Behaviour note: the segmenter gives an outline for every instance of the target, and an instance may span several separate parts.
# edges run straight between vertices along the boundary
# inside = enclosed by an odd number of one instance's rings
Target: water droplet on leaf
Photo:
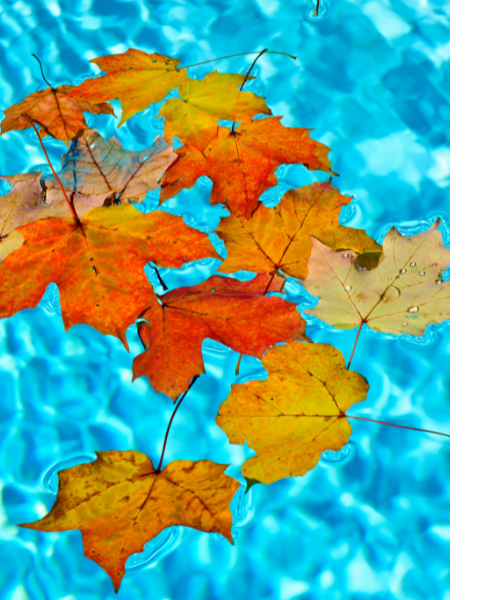
[[[406,272],[406,268],[405,270],[404,268],[400,270],[400,274],[405,274]]]
[[[419,276],[424,276],[425,275],[425,271],[420,271],[419,274]]]
[[[408,312],[412,314],[416,314],[419,310],[419,308],[415,306],[413,306],[408,309]]]
[[[402,325],[403,327],[407,327],[407,323],[405,321]]]
[[[346,287],[345,285],[345,290],[346,292],[350,292],[352,288],[350,287],[352,286],[347,285]]]

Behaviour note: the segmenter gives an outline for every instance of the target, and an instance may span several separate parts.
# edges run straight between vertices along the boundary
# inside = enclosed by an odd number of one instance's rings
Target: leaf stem
[[[239,89],[239,92],[241,92],[250,75],[251,72],[256,63],[261,56],[268,51],[267,49],[263,49],[258,55],[255,59],[247,72],[247,73]],[[232,128],[232,132],[234,135],[235,127],[235,121],[233,121]]]
[[[360,324],[359,328],[358,329],[353,348],[350,357],[349,361],[347,365],[346,369],[349,370],[354,354],[357,344],[361,329],[365,321],[363,320]]]
[[[241,86],[239,90],[240,92],[242,91],[244,86],[248,79],[253,68],[258,60],[264,53],[268,52],[268,50],[267,49],[263,49],[258,55],[253,62],[249,69]]]
[[[235,375],[239,375],[239,369],[243,354],[244,353],[241,353],[238,359],[235,371]]]
[[[266,295],[269,290],[274,279],[278,269],[276,267],[271,274],[271,275],[270,279],[267,285],[263,295]]]
[[[43,68],[42,64],[39,58],[33,53],[32,54],[32,55],[38,62],[39,63],[42,76],[42,77],[49,87],[53,90],[54,90],[53,86],[48,82],[44,75]]]
[[[39,140],[41,146],[50,168],[60,188],[67,203],[71,213],[76,222],[80,225],[80,221],[78,216],[73,205],[69,199],[63,186],[58,176],[53,167],[45,148],[41,137],[39,132],[34,123],[27,114],[22,115],[29,121],[34,129]]]
[[[160,474],[168,437],[171,426],[176,413],[180,406],[182,402],[192,387],[199,376],[195,376],[192,380],[188,388],[180,398],[177,403],[175,408],[171,416],[166,432],[162,451],[158,467],[155,472]]]
[[[319,12],[319,8],[320,0],[317,0],[317,3],[316,8],[313,14],[315,15],[313,16],[318,16]]]
[[[182,66],[180,67],[185,69],[202,65],[217,61],[235,57],[251,55],[256,54],[260,54],[262,51],[256,51],[254,52],[247,52],[235,54],[213,59],[206,61],[186,66]],[[296,60],[297,57],[286,53],[275,51],[267,51],[268,53],[286,56]]]
[[[406,429],[423,432],[444,436],[450,438],[451,435],[435,431],[429,430],[394,424],[380,421],[372,419],[355,416],[349,415],[343,415],[349,419],[354,419],[367,421],[385,425],[393,427]]]

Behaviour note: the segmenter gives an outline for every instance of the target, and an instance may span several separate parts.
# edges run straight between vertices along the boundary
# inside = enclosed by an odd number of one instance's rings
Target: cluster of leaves
[[[280,294],[287,276],[303,280],[306,289],[319,298],[318,306],[308,312],[340,329],[367,326],[386,333],[422,335],[427,325],[449,319],[449,282],[441,280],[449,261],[449,251],[443,246],[437,223],[428,231],[408,239],[392,228],[381,247],[363,231],[339,225],[340,209],[351,202],[327,180],[289,191],[274,209],[260,203],[260,195],[278,182],[275,173],[279,165],[295,163],[333,175],[326,146],[310,138],[308,129],[284,127],[262,98],[242,89],[249,76],[212,72],[202,80],[190,79],[174,58],[131,49],[124,53],[93,60],[106,74],[81,84],[36,92],[5,111],[1,132],[34,128],[40,139],[49,135],[69,145],[59,173],[42,179],[42,172],[3,177],[13,188],[0,202],[0,319],[37,305],[50,282],[58,285],[65,328],[84,322],[102,333],[118,337],[127,349],[126,329],[135,322],[145,350],[133,361],[133,377],[148,376],[153,388],[176,401],[204,371],[201,343],[210,337],[238,352],[262,359],[269,378],[233,386],[216,419],[233,444],[247,444],[257,452],[241,469],[249,485],[305,474],[317,464],[323,450],[340,450],[352,434],[346,411],[366,398],[369,385],[362,376],[349,370],[341,353],[330,345],[313,343],[305,335],[305,322],[295,306]],[[23,527],[46,531],[81,530],[86,555],[106,570],[118,592],[128,558],[165,527],[178,524],[224,535],[232,544],[230,502],[240,484],[223,472],[227,466],[204,460],[196,462],[178,460],[156,470],[147,456],[131,450],[98,452],[97,461],[60,471],[58,499],[47,517]],[[181,218],[159,210],[144,215],[132,205],[143,200],[147,192],[161,186],[160,203],[191,186],[204,174],[214,182],[210,202],[225,204],[231,215],[222,219],[217,232],[229,251],[219,270],[226,275],[243,269],[257,274],[250,282],[216,274],[200,285],[155,293],[144,272],[147,264],[177,268],[190,261],[218,256],[206,234],[188,227]],[[177,87],[180,96],[164,102],[159,114],[165,121],[164,135],[140,152],[126,151],[116,138],[105,139],[85,124],[84,112],[115,114],[108,100],[119,99],[123,109],[120,125]],[[231,128],[217,126],[220,119],[241,123]],[[183,145],[174,152],[171,139],[178,136]]]

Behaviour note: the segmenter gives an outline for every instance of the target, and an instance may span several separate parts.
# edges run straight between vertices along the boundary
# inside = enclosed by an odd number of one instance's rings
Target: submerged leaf
[[[143,316],[150,324],[151,329],[141,324],[139,333],[147,350],[134,359],[133,368],[134,379],[143,375],[147,375],[154,389],[165,393],[174,400],[187,389],[192,378],[205,372],[201,348],[203,340],[209,338],[227,345],[235,351],[260,358],[270,345],[304,338],[305,323],[294,305],[278,297],[264,296],[270,278],[266,275],[259,275],[251,281],[243,282],[225,277],[213,276],[200,285],[173,290],[160,298],[162,305],[153,305]]]
[[[7,195],[0,197],[0,261],[21,246],[24,240],[23,236],[16,229],[26,224],[42,219],[53,217],[73,217],[70,209],[61,192],[55,197],[43,191],[40,179],[41,171],[37,173],[31,173],[8,176],[0,176],[0,179],[7,181],[14,186]],[[77,193],[69,193],[68,196],[81,220],[91,209],[102,206],[107,198],[106,194],[94,196],[83,196]]]
[[[231,532],[232,516],[229,505],[240,484],[223,472],[229,466],[206,460],[196,461],[179,460],[170,463],[158,474],[147,455],[134,451],[96,452],[98,458],[93,462],[79,465],[59,472],[59,490],[56,502],[49,513],[39,521],[21,525],[26,528],[47,532],[59,532],[80,529],[82,536],[85,556],[96,562],[111,577],[116,593],[125,574],[126,562],[130,555],[143,551],[146,543],[166,528],[177,525],[186,526],[204,532],[218,532],[233,544]]]
[[[449,250],[443,246],[441,233],[437,228],[439,220],[429,230],[411,237],[404,237],[393,227],[383,241],[383,253],[376,268],[367,272],[357,268],[355,254],[351,251],[335,252],[317,240],[313,240],[313,251],[308,262],[309,274],[304,284],[309,293],[321,297],[316,307],[305,311],[339,329],[351,329],[363,323],[377,331],[399,335],[405,333],[421,337],[428,325],[438,323],[450,318],[450,281],[442,281],[442,275],[449,263]]]
[[[364,377],[354,372],[346,370],[344,358],[338,350],[327,344],[294,342],[285,346],[272,347],[263,358],[263,365],[269,374],[266,381],[254,381],[238,385],[232,385],[229,397],[220,407],[216,422],[224,430],[232,444],[243,444],[248,440],[248,447],[256,451],[257,455],[246,461],[241,469],[248,482],[269,484],[284,478],[305,474],[316,466],[323,451],[330,450],[337,451],[347,443],[352,431],[345,413],[354,404],[365,400],[369,386]]]
[[[337,220],[342,206],[350,203],[350,198],[344,196],[329,182],[316,183],[288,191],[278,205],[272,209],[260,204],[250,219],[237,216],[222,219],[216,231],[225,244],[228,254],[219,271],[229,273],[244,270],[269,273],[281,270],[284,274],[303,279],[307,276],[307,259],[310,255],[312,247],[311,234],[334,249],[342,249],[349,248],[358,253],[381,251],[381,247],[363,231],[341,226]]]
[[[70,148],[62,157],[62,170],[58,175],[66,191],[71,191],[86,195],[106,194],[113,199],[118,199],[122,202],[132,201],[139,202],[145,198],[147,192],[159,187],[158,180],[163,173],[177,158],[171,143],[166,142],[163,136],[158,136],[152,145],[138,152],[126,150],[116,138],[105,139],[95,130],[87,129],[72,141]],[[45,181],[49,201],[63,197],[55,178],[48,177]]]
[[[71,218],[56,218],[40,220],[17,229],[26,242],[0,263],[0,318],[9,317],[23,309],[36,307],[50,282],[58,284],[61,300],[62,317],[67,330],[74,325],[86,323],[102,333],[117,336],[127,348],[126,330],[146,308],[158,302],[144,271],[145,264],[151,261],[166,267],[179,268],[186,262],[208,257],[218,257],[206,235],[187,226],[181,218],[159,211],[143,215],[131,205],[96,208],[88,214],[79,226]]]
[[[107,103],[95,103],[91,104],[84,99],[74,97],[70,94],[75,88],[69,85],[62,85],[55,89],[51,88],[31,94],[19,104],[15,104],[4,110],[5,117],[1,123],[1,135],[12,130],[22,130],[33,127],[31,121],[39,126],[41,138],[49,135],[69,145],[70,140],[77,135],[79,131],[87,128],[84,116],[84,110],[96,114],[109,114],[114,115],[113,107]]]
[[[72,96],[93,103],[116,99],[121,102],[123,111],[119,126],[128,120],[138,112],[144,110],[153,103],[161,101],[171,91],[180,85],[186,78],[188,72],[184,69],[176,70],[180,61],[161,54],[153,53],[149,54],[137,49],[128,49],[125,53],[106,56],[93,59],[89,61],[97,64],[99,68],[108,74],[97,78],[86,80],[72,92]]]
[[[265,99],[247,91],[239,92],[239,88],[245,79],[245,75],[235,74],[222,74],[215,71],[206,75],[205,80],[186,79],[178,90],[181,98],[175,98],[170,100],[163,105],[158,116],[165,116],[165,138],[170,139],[177,136],[184,143],[189,143],[202,152],[212,139],[217,137],[217,125],[219,120],[248,121],[259,113],[271,114],[270,110],[265,103]]]
[[[309,170],[321,170],[333,174],[328,156],[329,148],[309,137],[309,130],[302,128],[287,128],[280,124],[281,117],[271,117],[240,125],[233,134],[227,127],[218,127],[218,137],[213,139],[203,153],[188,144],[175,151],[180,157],[165,174],[162,179],[161,201],[168,200],[184,188],[191,188],[200,176],[207,175],[214,183],[210,199],[212,204],[225,203],[233,216],[251,217],[258,204],[258,198],[268,189],[278,183],[275,171],[281,164],[303,163]]]

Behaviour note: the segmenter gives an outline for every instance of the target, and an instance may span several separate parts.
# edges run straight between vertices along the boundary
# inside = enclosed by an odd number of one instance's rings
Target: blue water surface
[[[355,200],[341,212],[344,224],[363,228],[380,241],[394,223],[406,234],[416,234],[441,217],[444,240],[449,245],[449,5],[447,0],[321,0],[319,19],[313,16],[316,0],[0,0],[2,109],[45,86],[32,53],[39,55],[51,85],[76,84],[99,73],[89,59],[133,47],[175,56],[187,65],[221,56],[267,48],[297,55],[297,61],[275,55],[262,55],[247,88],[265,97],[274,115],[283,115],[283,125],[313,128],[312,137],[330,146],[333,169],[341,175],[335,183]],[[351,441],[341,452],[325,452],[319,465],[305,476],[239,491],[233,502],[235,547],[219,536],[180,527],[169,528],[129,560],[119,597],[124,600],[239,599],[264,600],[318,599],[433,600],[449,599],[449,444],[446,438],[355,420]],[[51,284],[39,307],[0,321],[0,589],[5,600],[98,600],[115,598],[109,577],[83,554],[80,531],[45,534],[15,527],[46,515],[55,500],[58,470],[95,458],[94,450],[136,449],[158,460],[173,402],[154,391],[145,377],[131,383],[132,358],[143,349],[133,327],[129,330],[130,355],[117,340],[81,324],[64,333],[57,288]],[[355,415],[433,430],[449,432],[449,325],[430,327],[423,338],[397,337],[363,330],[352,367],[367,378],[371,387],[366,401],[350,410]],[[240,466],[253,452],[245,447],[231,446],[214,420],[219,404],[227,398],[231,384],[266,377],[259,360],[244,356],[239,376],[235,376],[237,353],[207,339],[202,347],[207,374],[198,380],[178,413],[167,448],[166,459],[205,459],[232,464],[226,472],[242,481]],[[88,122],[106,136],[116,135],[126,149],[139,149],[151,143],[162,128],[156,104],[117,129],[113,117],[88,115]],[[33,132],[10,132],[0,139],[0,174],[49,170]],[[182,192],[163,207],[184,217],[188,224],[210,232],[226,209],[209,205],[210,181],[203,177],[192,190]],[[301,166],[279,167],[279,185],[265,194],[265,204],[275,205],[288,189],[326,178]],[[356,331],[337,331],[308,316],[308,334],[314,341],[330,343],[349,356]],[[219,261],[209,260],[164,274],[171,288],[201,282],[218,268]],[[254,57],[245,57],[189,69],[190,76],[200,78],[215,67],[222,72],[246,72]],[[296,281],[286,286],[288,297],[305,309],[313,300]],[[46,138],[51,159],[58,165],[65,144]],[[150,193],[141,210],[156,208],[158,193]]]

